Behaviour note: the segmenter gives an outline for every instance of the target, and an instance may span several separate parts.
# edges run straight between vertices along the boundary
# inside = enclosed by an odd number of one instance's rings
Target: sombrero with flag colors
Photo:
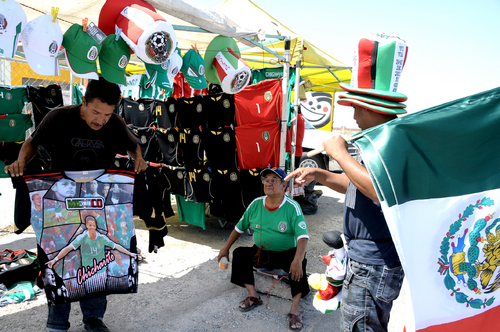
[[[360,39],[354,53],[354,64],[352,72],[351,84],[340,84],[340,88],[348,92],[339,96],[337,104],[347,106],[358,105],[380,113],[395,114],[399,114],[406,113],[405,105],[400,103],[407,100],[407,96],[397,91],[400,81],[402,71],[406,61],[408,49],[405,41],[396,36],[382,33],[383,34],[371,34]]]

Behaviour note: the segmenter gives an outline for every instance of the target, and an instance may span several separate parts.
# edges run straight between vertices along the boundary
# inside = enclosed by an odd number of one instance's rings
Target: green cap
[[[75,76],[92,79],[98,79],[96,61],[101,48],[101,44],[96,42],[90,35],[83,31],[83,27],[78,24],[74,24],[64,33],[62,44],[64,47],[67,60],[70,70]]]
[[[126,85],[125,69],[129,61],[131,53],[129,47],[124,40],[120,36],[117,41],[115,33],[106,37],[102,44],[102,48],[99,54],[99,63],[102,76],[108,81],[113,83]]]
[[[205,74],[204,60],[197,50],[192,48],[184,55],[183,60],[183,64],[180,71],[184,74],[186,80],[192,88],[196,90],[200,90],[208,87],[208,84],[204,76]]]

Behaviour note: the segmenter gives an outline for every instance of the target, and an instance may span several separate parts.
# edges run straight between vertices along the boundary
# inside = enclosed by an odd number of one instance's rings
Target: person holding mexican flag
[[[341,331],[387,331],[390,313],[394,300],[399,296],[404,276],[404,272],[381,207],[379,199],[363,160],[357,160],[348,153],[346,140],[338,134],[322,144],[327,154],[338,162],[345,173],[339,174],[316,168],[300,168],[290,173],[285,180],[295,178],[295,182],[302,186],[314,180],[334,190],[345,194],[343,231],[345,236],[348,259],[347,270],[343,285],[341,306],[342,320]],[[403,40],[398,37],[384,34],[372,34],[359,40],[355,53],[351,84],[340,84],[347,93],[339,95],[338,104],[354,107],[354,118],[361,130],[383,125],[397,118],[397,115],[406,113],[404,102],[408,97],[396,91],[406,58],[408,48]]]

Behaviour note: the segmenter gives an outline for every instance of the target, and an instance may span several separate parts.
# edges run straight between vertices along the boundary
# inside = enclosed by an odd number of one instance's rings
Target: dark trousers
[[[255,245],[252,247],[238,247],[233,252],[231,282],[244,288],[246,284],[255,285],[253,267],[271,269],[281,269],[289,273],[291,264],[295,256],[296,248],[284,251],[267,251],[263,250],[260,257],[259,264],[254,263],[254,258],[258,251],[258,247]],[[307,261],[305,257],[302,264],[303,277],[298,281],[293,281],[290,277],[290,282],[292,297],[302,292],[301,297],[305,297],[310,291],[306,273]]]

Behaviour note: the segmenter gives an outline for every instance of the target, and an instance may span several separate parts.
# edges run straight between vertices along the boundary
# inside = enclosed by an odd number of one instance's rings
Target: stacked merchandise
[[[21,86],[19,87],[0,87],[0,177],[4,178],[8,178],[10,174],[4,173],[5,164],[9,164],[16,160],[22,144],[26,138],[26,131],[32,127],[31,114],[22,113],[27,100],[27,94],[26,87]]]

